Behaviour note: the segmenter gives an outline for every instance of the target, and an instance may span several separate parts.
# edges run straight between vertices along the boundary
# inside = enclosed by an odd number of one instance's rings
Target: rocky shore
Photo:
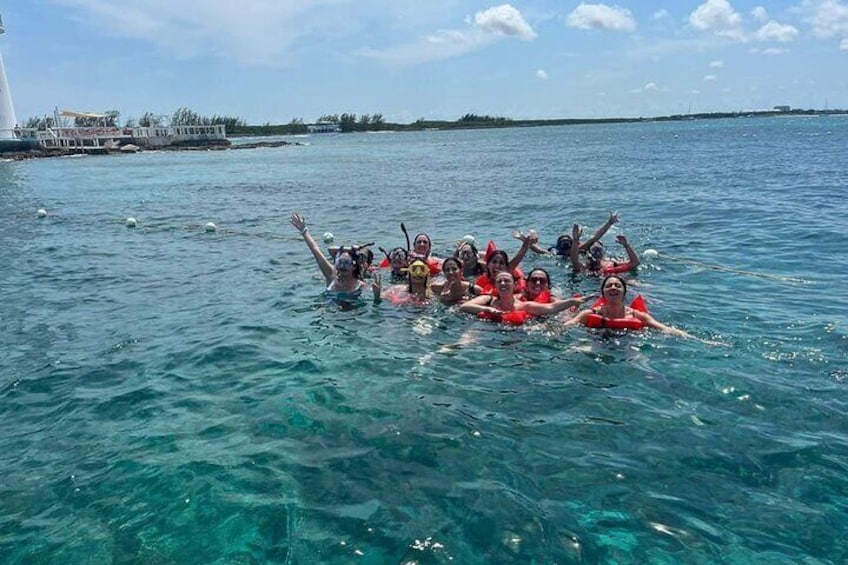
[[[129,151],[127,146],[106,148],[102,147],[96,148],[90,147],[68,148],[34,148],[26,150],[0,151],[0,160],[11,160],[18,161],[31,159],[63,157],[75,155],[107,155],[131,153],[149,151],[214,151],[280,147],[292,145],[303,145],[299,142],[283,141],[268,141],[238,144],[233,144],[228,140],[212,140],[204,142],[178,143],[167,146],[146,148],[133,146]]]

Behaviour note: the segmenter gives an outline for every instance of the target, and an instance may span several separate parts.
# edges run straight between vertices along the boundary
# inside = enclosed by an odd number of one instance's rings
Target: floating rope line
[[[662,253],[661,257],[682,263],[693,265],[717,271],[728,272],[742,275],[755,277],[783,282],[787,282],[795,284],[814,284],[814,281],[786,276],[742,270],[724,266],[706,263],[690,259],[670,255]]]

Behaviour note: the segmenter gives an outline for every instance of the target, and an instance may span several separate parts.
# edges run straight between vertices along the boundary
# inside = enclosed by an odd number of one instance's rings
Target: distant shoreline
[[[410,131],[528,127],[631,123],[749,118],[796,116],[813,116],[848,115],[848,110],[839,109],[831,110],[808,110],[796,109],[782,111],[774,110],[697,113],[650,117],[612,118],[571,118],[518,120],[501,117],[483,117],[479,119],[463,119],[454,121],[421,119],[409,124],[385,122],[370,126],[366,129],[343,130],[341,134],[365,131]],[[228,132],[229,138],[258,137],[281,135],[295,135],[305,133],[298,131],[289,131],[292,124],[266,125],[241,125]]]

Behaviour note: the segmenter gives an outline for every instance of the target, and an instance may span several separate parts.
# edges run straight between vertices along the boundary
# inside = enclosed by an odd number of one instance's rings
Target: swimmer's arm
[[[587,317],[592,313],[591,310],[583,310],[572,318],[564,322],[563,326],[567,327],[584,324]]]
[[[372,277],[371,287],[373,294],[373,300],[375,304],[380,302],[382,297],[381,294],[381,286],[382,280],[380,272],[375,272]]]
[[[309,232],[305,218],[301,213],[293,213],[290,219],[291,224],[298,230],[312,253],[324,277],[327,284],[331,283],[334,275],[333,270],[333,266],[323,254],[321,250]]]
[[[638,255],[630,244],[626,237],[620,234],[621,235],[616,236],[616,241],[624,247],[627,253],[628,257],[628,270],[632,270],[639,266],[641,261]]]
[[[694,339],[696,337],[683,330],[661,323],[647,313],[635,310],[629,310],[632,312],[633,316],[639,319],[647,326],[658,330],[667,334],[689,339]]]
[[[587,241],[580,246],[580,251],[584,251],[589,249],[593,243],[599,240],[604,236],[611,226],[618,222],[618,217],[616,212],[610,212],[610,215],[607,221],[600,227],[596,231]]]
[[[731,343],[703,339],[693,335],[683,330],[663,324],[654,319],[650,314],[634,311],[634,316],[639,317],[648,326],[659,330],[667,334],[687,339],[693,339],[707,345],[714,346],[731,347]]]
[[[481,295],[463,303],[459,308],[459,311],[474,314],[478,314],[484,312],[495,313],[499,313],[499,310],[488,305],[491,300],[491,296],[487,295]]]
[[[555,314],[572,307],[580,305],[586,301],[588,297],[578,297],[574,298],[564,299],[549,303],[541,303],[530,301],[524,303],[523,309],[535,316],[542,316]]]
[[[569,254],[573,270],[578,272],[583,270],[583,266],[580,262],[579,253],[581,246],[579,239],[582,231],[578,223],[574,223],[572,229],[572,245]]]
[[[544,249],[537,244],[539,243],[532,243],[529,249],[535,253],[541,255],[550,255],[550,252],[548,250]]]
[[[537,242],[538,238],[528,234],[524,234],[520,231],[513,234],[513,237],[522,241],[522,245],[521,247],[509,263],[509,271],[511,272],[516,269],[526,255],[527,251],[529,250],[531,245]]]

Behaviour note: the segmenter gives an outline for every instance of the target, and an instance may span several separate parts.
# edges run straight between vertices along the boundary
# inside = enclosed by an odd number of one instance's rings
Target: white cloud
[[[779,55],[788,52],[788,50],[783,48],[767,48],[763,49],[753,48],[749,52],[756,54],[760,54],[770,56]]]
[[[610,6],[603,4],[590,4],[582,3],[567,16],[567,26],[586,30],[621,31],[632,31],[636,29],[636,22],[629,10],[615,6]]]
[[[717,75],[713,74],[709,74],[704,76],[703,80],[706,82],[710,82],[715,81],[718,79]]]
[[[548,73],[543,69],[539,69],[536,71],[536,75],[539,79],[543,80],[547,80],[549,77],[548,78]]]
[[[752,17],[759,22],[764,23],[769,20],[768,14],[765,8],[761,6],[756,6],[751,12]]]
[[[381,61],[392,66],[408,66],[438,60],[443,60],[481,49],[486,46],[505,38],[514,37],[524,41],[530,41],[537,37],[535,32],[524,19],[520,12],[509,4],[504,4],[477,13],[467,22],[468,28],[460,30],[441,30],[427,36],[420,41],[380,50],[376,49],[359,50],[358,55]]]
[[[736,12],[727,0],[708,0],[696,8],[689,16],[689,22],[696,30],[713,32],[717,35],[739,41],[743,41],[745,37],[742,27],[742,16]]]
[[[724,62],[720,60],[710,61],[709,66],[711,68],[716,68],[716,69],[725,67],[724,66]]]
[[[848,51],[848,39],[842,39],[840,43],[840,50],[844,51]]]
[[[334,18],[321,24],[322,15],[329,11],[327,6],[343,4],[345,0],[318,0],[309,3],[290,0],[251,0],[249,10],[239,2],[207,2],[199,0],[148,0],[130,3],[107,0],[53,0],[70,13],[70,17],[90,26],[100,27],[115,35],[148,41],[166,50],[175,57],[188,58],[203,54],[219,55],[249,64],[284,64],[293,46],[307,37],[325,37],[329,34],[339,34],[341,21]]]
[[[642,88],[646,91],[655,91],[659,90],[658,86],[653,82],[649,82]]]
[[[667,18],[670,16],[669,12],[665,9],[661,9],[653,13],[652,18],[655,20],[659,20]]]
[[[700,90],[696,89],[692,89],[694,90],[691,90],[691,94],[695,95],[699,95],[701,93]]]
[[[848,33],[848,6],[839,0],[804,0],[798,10],[804,15],[803,20],[811,26],[815,35],[821,38],[827,38]]]
[[[537,36],[535,32],[524,19],[520,12],[509,4],[504,4],[499,6],[493,7],[475,14],[474,20],[476,27],[482,30],[502,35],[516,37],[522,40],[528,41],[536,38]]]
[[[780,24],[774,21],[769,21],[756,32],[755,36],[758,41],[766,41],[789,42],[794,41],[797,37],[799,32],[796,28],[790,25]]]

